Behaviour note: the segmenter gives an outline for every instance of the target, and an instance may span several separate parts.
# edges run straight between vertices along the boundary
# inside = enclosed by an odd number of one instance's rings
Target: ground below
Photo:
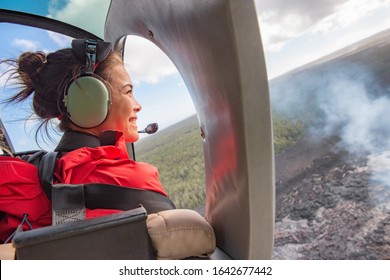
[[[338,138],[334,137],[319,141],[305,138],[286,151],[275,156],[276,180],[276,219],[275,232],[274,259],[390,259],[390,187],[379,183],[372,180],[372,172],[367,164],[368,157],[352,155],[337,147]]]

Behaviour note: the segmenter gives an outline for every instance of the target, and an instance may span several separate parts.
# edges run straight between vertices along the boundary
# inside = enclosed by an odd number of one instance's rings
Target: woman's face
[[[100,126],[101,131],[112,130],[123,132],[126,142],[133,142],[137,141],[139,137],[137,123],[137,113],[140,111],[142,107],[135,98],[133,94],[133,84],[126,70],[121,64],[113,68],[110,81],[111,89],[111,104],[107,118]]]

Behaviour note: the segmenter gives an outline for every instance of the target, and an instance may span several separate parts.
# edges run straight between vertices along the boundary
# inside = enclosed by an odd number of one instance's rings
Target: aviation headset
[[[110,42],[98,41],[90,39],[74,39],[72,42],[72,51],[80,60],[85,61],[85,67],[80,75],[70,81],[65,88],[64,97],[62,101],[65,108],[63,115],[66,115],[72,123],[81,128],[92,128],[97,126],[104,122],[108,114],[111,102],[110,97],[110,90],[107,84],[97,75],[93,73],[98,64],[105,59],[112,49]]]

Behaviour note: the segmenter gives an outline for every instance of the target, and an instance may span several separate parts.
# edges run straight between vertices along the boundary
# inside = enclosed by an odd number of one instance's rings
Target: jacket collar
[[[70,130],[72,131],[65,131],[59,143],[55,149],[55,151],[62,152],[69,152],[79,148],[87,147],[92,148],[103,146],[115,145],[117,141],[122,134],[121,132],[113,131],[106,131],[100,134],[100,137],[87,133],[76,131]]]

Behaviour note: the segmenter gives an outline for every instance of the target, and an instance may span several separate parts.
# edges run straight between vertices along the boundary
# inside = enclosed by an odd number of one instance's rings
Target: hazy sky
[[[390,27],[390,0],[255,0],[268,70],[268,74],[270,79],[296,67],[307,63],[373,34]],[[127,65],[135,85],[136,96],[143,106],[138,123],[141,129],[148,123],[157,121],[162,129],[195,113],[189,94],[180,76],[171,62],[159,49],[142,39],[133,39],[129,40],[127,51],[130,56],[126,57]],[[0,8],[11,8],[15,6],[22,6],[23,10],[36,12],[42,15],[49,15],[54,18],[69,22],[76,22],[80,27],[88,29],[100,35],[103,31],[103,26],[94,23],[94,19],[104,18],[106,14],[94,8],[99,7],[108,8],[109,0],[77,0],[61,1],[57,0],[43,1],[12,0],[6,1],[2,0],[0,4]],[[69,45],[71,39],[51,33],[28,29],[22,29],[16,26],[11,28],[1,24],[2,45],[0,47],[0,59],[14,56],[23,51],[34,51],[41,50],[49,52]],[[18,149],[23,149],[33,143],[25,136],[33,134],[24,132],[24,124],[7,121],[6,126],[11,126],[16,138],[15,142]],[[89,16],[85,17],[80,16],[78,12],[86,9],[90,11]],[[3,121],[9,117],[9,111],[0,112]],[[29,130],[31,122],[27,122],[27,130]],[[0,83],[4,82],[3,78]]]
[[[307,63],[371,35],[390,27],[390,0],[271,0],[255,0],[258,14],[267,63],[268,72],[270,79],[296,67]]]

